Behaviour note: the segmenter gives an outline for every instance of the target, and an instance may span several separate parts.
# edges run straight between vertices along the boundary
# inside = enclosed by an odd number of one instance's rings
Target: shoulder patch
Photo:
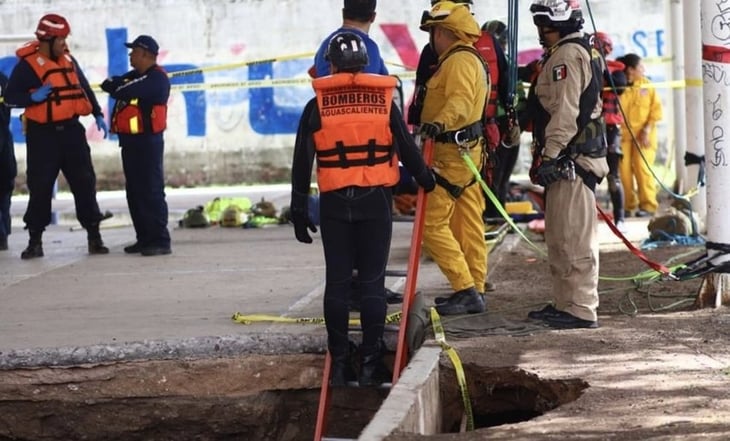
[[[565,64],[559,64],[561,65],[554,66],[552,70],[552,77],[553,81],[559,81],[565,79],[567,76],[567,68]]]

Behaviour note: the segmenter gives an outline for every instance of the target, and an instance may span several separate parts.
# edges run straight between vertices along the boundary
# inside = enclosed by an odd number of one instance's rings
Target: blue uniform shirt
[[[365,33],[357,29],[342,27],[333,32],[323,41],[315,55],[314,61],[315,67],[316,77],[320,77],[330,75],[330,63],[324,60],[324,56],[331,38],[336,34],[342,32],[351,32],[356,34],[361,37],[366,46],[368,53],[369,62],[362,72],[375,74],[388,75],[388,71],[382,58],[377,44]]]

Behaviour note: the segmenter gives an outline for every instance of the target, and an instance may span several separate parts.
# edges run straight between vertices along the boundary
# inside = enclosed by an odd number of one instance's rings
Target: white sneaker
[[[621,220],[619,220],[615,225],[618,231],[622,233],[626,233],[628,232],[628,228],[626,225],[625,221]]]

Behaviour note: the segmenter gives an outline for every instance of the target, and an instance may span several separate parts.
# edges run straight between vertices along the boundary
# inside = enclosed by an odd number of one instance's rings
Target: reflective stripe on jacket
[[[67,120],[78,116],[89,115],[92,111],[92,105],[81,86],[72,57],[67,53],[55,61],[39,53],[39,41],[33,41],[18,49],[15,54],[26,61],[31,67],[43,84],[50,84],[52,89],[46,100],[27,107],[24,112],[24,117],[34,122],[42,124]]]
[[[399,182],[398,158],[393,147],[393,138],[390,128],[390,114],[394,87],[397,80],[393,77],[361,73],[340,73],[313,80],[321,122],[321,129],[313,134],[317,160],[317,178],[320,191],[331,191],[350,186],[393,186]]]
[[[162,132],[166,129],[167,115],[167,103],[161,104],[151,104],[147,101],[134,98],[127,101],[120,99],[116,101],[111,121],[111,129],[112,133],[126,134],[157,134]],[[153,68],[167,75],[163,68],[156,66]]]

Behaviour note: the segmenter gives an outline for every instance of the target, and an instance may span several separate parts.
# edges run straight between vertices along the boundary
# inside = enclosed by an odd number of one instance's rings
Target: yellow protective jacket
[[[38,52],[39,42],[35,41],[20,47],[16,52],[17,56],[26,60],[43,84],[51,84],[52,90],[45,101],[26,107],[24,117],[34,122],[42,124],[67,120],[78,116],[89,115],[92,111],[92,105],[81,86],[74,61],[68,53],[54,61]]]
[[[627,88],[619,97],[620,104],[625,113],[624,123],[622,126],[622,140],[631,140],[632,138],[626,127],[630,127],[634,135],[638,137],[639,133],[648,123],[652,126],[649,135],[650,148],[656,148],[658,143],[657,134],[656,123],[663,118],[663,110],[660,97],[658,95],[656,90],[651,84],[650,80],[643,78]]]
[[[398,158],[393,147],[393,136],[390,130],[390,115],[393,91],[397,81],[393,77],[362,73],[341,73],[313,79],[322,128],[313,134],[317,161],[317,173],[318,185],[321,192],[330,191],[350,186],[368,187],[373,186],[394,186],[399,180]]]
[[[421,121],[426,122],[438,122],[444,124],[445,131],[451,131],[458,130],[482,119],[486,100],[490,90],[489,78],[482,62],[475,54],[467,50],[455,50],[459,46],[472,46],[467,42],[458,41],[439,56],[439,68],[427,82]],[[453,149],[454,158],[459,159],[457,150]],[[439,150],[434,153],[438,156]]]

